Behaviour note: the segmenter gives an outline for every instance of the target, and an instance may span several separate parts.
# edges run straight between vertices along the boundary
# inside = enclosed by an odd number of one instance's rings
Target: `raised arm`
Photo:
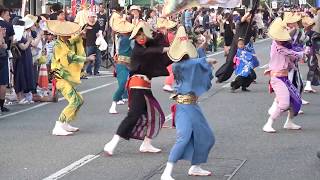
[[[282,46],[277,45],[276,48],[277,52],[280,54],[288,57],[293,61],[297,60],[302,58],[304,54],[303,52],[296,52],[290,49],[286,48]]]

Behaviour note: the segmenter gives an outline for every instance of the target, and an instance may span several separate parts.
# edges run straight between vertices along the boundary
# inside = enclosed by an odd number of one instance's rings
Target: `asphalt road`
[[[107,113],[112,100],[112,95],[117,86],[115,78],[107,75],[101,77],[84,80],[78,89],[82,92],[86,102],[79,113],[74,125],[80,127],[80,131],[73,136],[67,137],[56,137],[51,135],[51,131],[61,111],[67,103],[62,99],[57,103],[51,103],[27,105],[12,105],[10,114],[0,116],[0,180],[30,180],[45,179],[88,180],[153,180],[160,179],[160,174],[165,164],[170,150],[175,140],[175,129],[163,129],[155,140],[154,145],[163,149],[163,152],[155,155],[139,153],[138,148],[142,142],[133,140],[128,141],[121,141],[113,157],[103,157],[101,153],[105,143],[111,139],[121,121],[126,116],[127,106],[118,106],[119,115],[111,115]],[[262,66],[256,69],[258,77],[257,84],[252,84],[249,88],[252,92],[244,92],[230,93],[229,83],[214,84],[213,88],[200,99],[200,105],[215,133],[216,143],[212,151],[206,168],[213,171],[214,176],[203,178],[188,177],[187,172],[189,164],[185,162],[179,162],[175,167],[173,176],[178,180],[208,179],[263,180],[320,180],[320,161],[315,154],[319,149],[320,121],[319,117],[320,99],[319,94],[304,94],[303,97],[312,103],[303,107],[305,114],[297,117],[294,121],[304,128],[300,131],[289,131],[281,128],[285,120],[285,115],[275,123],[275,128],[279,131],[273,135],[262,132],[262,127],[267,119],[267,111],[273,100],[273,95],[268,94],[267,87],[268,78],[263,76],[264,65],[268,62],[271,40],[255,43],[256,50]],[[162,91],[164,78],[155,78],[153,82],[153,91],[169,119],[171,102],[169,98],[170,94]],[[213,56],[219,61],[218,68],[225,60],[221,53]],[[305,64],[301,64],[302,74],[306,76],[307,69]]]

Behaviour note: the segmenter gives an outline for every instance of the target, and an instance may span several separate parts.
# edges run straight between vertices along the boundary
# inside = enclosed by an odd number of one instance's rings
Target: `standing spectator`
[[[205,30],[210,30],[210,22],[209,11],[208,10],[204,11],[203,15],[204,13],[203,20],[203,26]]]
[[[178,14],[180,14],[180,21],[178,21],[182,24],[181,25],[185,27],[185,12],[183,11],[183,12]]]
[[[270,18],[270,12],[269,14],[268,10],[264,10],[263,15],[263,21],[265,26],[268,27],[269,26]]]
[[[0,52],[1,50],[0,57],[0,113],[3,112],[7,112],[10,110],[6,108],[5,109],[4,104],[5,100],[6,88],[9,82],[9,76],[8,59],[8,55],[7,51],[10,46],[14,33],[13,26],[9,23],[10,17],[10,13],[9,9],[2,7],[0,7]]]
[[[55,20],[64,21],[66,20],[64,11],[63,10],[59,10],[58,12],[57,10],[57,19]]]
[[[31,33],[31,29],[34,25],[34,22],[29,18],[24,16],[23,21],[25,22],[24,27],[25,25],[25,30],[22,39],[18,42],[18,46],[20,50],[21,54],[21,55],[17,60],[16,58],[16,62],[14,66],[14,86],[17,97],[19,104],[22,104],[33,103],[32,99],[32,95],[31,92],[36,90],[36,89],[33,66],[32,55],[31,48],[33,39]]]
[[[65,15],[65,19],[68,21],[73,22],[75,18],[72,14],[70,7],[67,7],[66,10]]]
[[[192,29],[192,9],[187,9],[184,14],[185,19],[184,23],[185,21],[185,26],[187,33],[190,33]]]
[[[232,44],[233,39],[235,31],[235,24],[234,24],[232,15],[230,13],[226,13],[225,16],[225,20],[223,25],[224,33],[224,50],[225,56],[227,56],[229,52],[231,44]]]
[[[83,4],[82,6],[81,4],[81,9],[77,14],[74,21],[75,22],[77,23],[82,27],[86,24],[88,23],[88,19],[89,13],[88,6],[87,4]]]
[[[262,39],[263,35],[263,31],[264,27],[263,18],[262,12],[260,9],[256,15],[255,13],[254,19],[256,23],[256,25],[258,29],[258,38]]]
[[[95,43],[98,36],[99,36],[100,26],[98,22],[97,20],[96,22],[96,14],[92,12],[90,12],[88,18],[88,23],[83,27],[87,29],[85,39],[86,37],[86,52],[87,56],[94,54],[96,55],[96,59],[95,62],[90,62],[87,67],[86,70],[87,74],[90,75],[99,75],[99,70],[101,62],[101,51],[100,51]],[[94,71],[92,74],[92,67],[94,64]]]
[[[105,5],[102,3],[100,3],[99,6],[99,12],[97,14],[97,20],[99,24],[100,28],[100,29],[103,33],[103,34],[105,37],[107,32],[106,25],[108,19],[107,14],[105,9]]]
[[[210,9],[209,21],[210,27],[210,33],[212,34],[213,38],[213,51],[216,52],[217,50],[217,37],[218,39],[217,29],[218,25],[215,11],[214,9]]]
[[[59,11],[63,9],[62,5],[60,3],[57,3],[53,4],[50,8],[51,14],[49,15],[49,19],[52,20],[57,20],[58,12]]]
[[[235,24],[236,24],[240,23],[241,19],[240,14],[236,11],[234,11],[233,14],[233,20]]]
[[[200,12],[196,17],[195,22],[194,20],[194,25],[195,27],[200,26],[204,27],[203,26],[203,22],[204,14],[202,10]]]
[[[132,24],[137,25],[142,18],[141,9],[139,6],[134,5],[133,4],[130,8],[131,22]]]
[[[146,20],[152,29],[152,30],[156,31],[157,27],[157,18],[156,11],[152,9],[147,12]]]

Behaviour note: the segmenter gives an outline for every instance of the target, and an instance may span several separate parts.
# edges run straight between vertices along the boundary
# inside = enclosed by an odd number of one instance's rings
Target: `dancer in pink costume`
[[[272,127],[273,122],[284,112],[289,110],[287,120],[283,127],[286,129],[295,130],[301,129],[301,126],[297,125],[292,122],[293,117],[297,115],[301,107],[302,103],[300,95],[295,86],[289,81],[288,76],[288,71],[295,67],[294,63],[303,57],[303,52],[296,52],[286,47],[286,45],[291,38],[285,24],[281,18],[277,18],[271,25],[269,31],[269,35],[273,40],[271,48],[270,56],[269,69],[264,73],[270,75],[270,90],[275,93],[275,106],[273,105],[269,110],[270,117],[267,122],[263,127],[263,131],[269,133],[273,133],[277,131]]]

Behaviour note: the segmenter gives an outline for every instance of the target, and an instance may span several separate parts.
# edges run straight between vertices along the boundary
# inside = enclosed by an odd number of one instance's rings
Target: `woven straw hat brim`
[[[286,23],[295,23],[301,20],[301,16],[296,13],[289,12],[285,12],[284,15],[284,19],[282,20]]]
[[[302,20],[302,24],[306,27],[307,27],[311,26],[315,24],[315,22],[312,18],[308,17],[304,17]]]
[[[118,33],[129,33],[133,31],[134,27],[134,25],[125,20],[121,18],[117,18],[117,20],[116,18],[113,24],[113,28],[112,26],[113,31],[114,31]]]
[[[291,37],[287,29],[286,30],[286,25],[284,23],[281,18],[276,18],[272,23],[270,26],[268,34],[271,39],[278,41],[286,41],[291,40]]]
[[[185,55],[188,55],[190,59],[197,58],[198,56],[197,50],[196,49],[190,41],[188,40],[190,42],[186,43],[182,43],[178,42],[176,43],[172,43],[167,54],[170,59],[175,62],[179,62]]]
[[[185,55],[188,55],[190,59],[195,58],[199,57],[198,56],[197,50],[190,40],[189,40],[187,35],[183,26],[180,26],[178,29],[177,33],[174,40],[170,46],[169,49],[168,53],[167,51],[168,56],[172,61],[177,62],[181,60]]]
[[[28,14],[23,18],[28,18],[31,19],[35,24],[37,22],[38,18],[37,17],[30,14]]]
[[[157,20],[157,24],[156,24],[158,29],[160,28],[171,29],[177,26],[177,23],[173,21],[163,18],[158,18]]]
[[[48,31],[52,33],[53,34],[60,36],[71,36],[79,32],[80,32],[81,28],[77,23],[70,22],[68,21],[50,20],[48,22],[47,20],[47,25]]]
[[[138,23],[139,24],[135,26],[131,34],[130,39],[134,39],[137,34],[138,33],[141,28],[142,30],[147,37],[147,38],[152,39],[153,39],[152,33],[151,29],[147,23],[143,21],[141,21]]]
[[[26,17],[22,18],[21,20],[25,22],[24,28],[27,29],[28,29],[34,25],[35,24],[30,18]]]

